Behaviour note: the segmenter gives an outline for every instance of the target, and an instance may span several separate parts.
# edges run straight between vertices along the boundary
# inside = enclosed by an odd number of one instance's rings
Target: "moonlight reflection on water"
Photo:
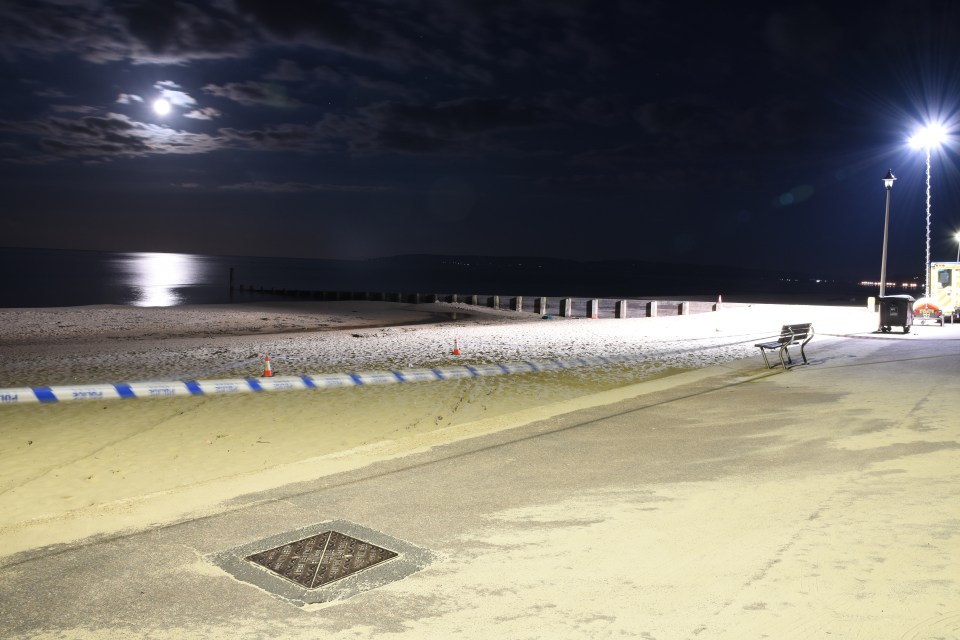
[[[183,297],[178,288],[198,284],[201,270],[201,262],[198,257],[186,254],[156,253],[136,253],[125,256],[124,262],[129,274],[129,283],[132,287],[135,297],[131,304],[144,307],[171,306],[182,303]]]

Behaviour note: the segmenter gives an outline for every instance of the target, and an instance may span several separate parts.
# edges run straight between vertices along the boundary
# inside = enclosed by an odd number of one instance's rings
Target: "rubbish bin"
[[[880,316],[880,325],[879,330],[884,333],[889,332],[893,326],[897,326],[902,327],[904,333],[908,333],[913,320],[912,303],[915,301],[913,297],[908,295],[893,295],[879,298]]]

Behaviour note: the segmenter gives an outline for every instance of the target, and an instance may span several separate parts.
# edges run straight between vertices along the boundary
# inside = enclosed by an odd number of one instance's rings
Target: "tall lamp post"
[[[885,295],[886,274],[887,260],[888,233],[890,204],[890,195],[893,184],[896,179],[891,168],[883,179],[884,185],[886,189],[886,200],[882,256],[880,290],[879,294],[881,298]]]
[[[925,281],[924,297],[930,297],[930,240],[931,210],[931,150],[941,144],[946,137],[946,131],[940,123],[932,123],[921,129],[910,138],[909,143],[913,148],[925,150],[926,158],[926,262],[924,267]]]
[[[957,241],[958,245],[957,256],[956,261],[960,263],[960,232],[955,233],[955,240]]]

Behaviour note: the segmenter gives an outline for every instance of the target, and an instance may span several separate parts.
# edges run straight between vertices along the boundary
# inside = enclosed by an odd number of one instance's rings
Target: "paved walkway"
[[[663,638],[960,638],[960,327],[916,327],[912,333],[816,339],[808,348],[812,363],[784,372],[763,370],[761,357],[674,377],[627,401],[589,409],[235,501],[209,517],[77,545],[44,549],[0,559],[0,636],[7,638]],[[212,561],[216,554],[324,521],[346,521],[426,550],[427,566],[405,577],[331,604],[299,606],[227,573]]]

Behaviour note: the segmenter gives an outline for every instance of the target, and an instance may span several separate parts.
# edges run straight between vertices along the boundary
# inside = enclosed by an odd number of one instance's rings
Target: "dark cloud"
[[[300,101],[288,95],[286,89],[280,84],[249,81],[247,82],[235,82],[222,85],[208,84],[203,87],[203,91],[212,95],[230,100],[246,106],[261,105],[284,108],[292,108],[302,105]]]
[[[131,39],[138,44],[134,54],[141,62],[169,62],[196,59],[237,57],[247,54],[252,32],[250,27],[215,2],[191,3],[172,0],[154,0],[147,2],[121,2],[116,4],[115,10]]]
[[[474,60],[467,59],[458,51],[449,53],[447,45],[458,42],[453,32],[438,33],[429,29],[422,19],[423,11],[439,10],[440,6],[433,3],[397,3],[386,0],[374,0],[361,4],[340,0],[334,0],[306,5],[296,0],[235,0],[239,15],[259,26],[273,45],[309,47],[376,62],[388,69],[407,71],[416,67],[428,68],[458,79],[489,84],[493,75]]]
[[[127,32],[112,12],[105,10],[97,0],[79,0],[74,3],[60,3],[41,0],[8,0],[0,4],[0,47],[9,60],[22,53],[46,57],[57,56],[66,53],[82,56],[86,60],[96,62],[120,60],[129,56],[134,44]]]
[[[386,187],[376,186],[328,184],[295,182],[276,182],[257,181],[253,182],[238,183],[220,186],[219,189],[230,191],[243,191],[273,193],[304,193],[327,192],[377,192],[384,191]]]
[[[74,119],[55,117],[39,120],[13,122],[0,120],[0,130],[23,138],[27,142],[18,148],[18,157],[10,159],[34,162],[51,162],[67,158],[77,158],[103,161],[129,157],[165,154],[192,154],[207,153],[220,147],[221,141],[212,136],[179,131],[164,127],[136,122],[122,114],[109,113],[104,116],[90,116]]]
[[[429,69],[462,83],[491,84],[497,68],[533,66],[541,59],[559,57],[588,68],[610,64],[615,58],[615,49],[597,35],[589,6],[577,2],[497,4],[484,10],[469,2],[425,1],[405,3],[380,0],[358,3],[336,0],[314,3],[285,0],[184,1],[159,0],[155,2],[84,0],[62,3],[55,0],[11,0],[0,7],[2,47],[9,57],[21,54],[50,56],[73,53],[90,62],[103,63],[127,60],[137,63],[174,64],[198,60],[220,60],[247,57],[268,47],[311,48],[371,61],[396,72],[407,72],[415,68]],[[304,70],[288,58],[268,78],[281,81],[301,81]]]
[[[41,90],[34,91],[34,95],[43,98],[64,98],[68,97],[66,93],[61,90],[57,89],[50,88],[40,89]]]
[[[30,55],[53,56],[71,53],[96,64],[126,60],[144,63],[173,63],[199,59],[218,59],[242,56],[250,52],[252,27],[212,2],[195,3],[160,0],[153,2],[82,0],[59,2],[48,0],[9,0],[0,5],[0,35],[8,58],[21,53]]]
[[[64,156],[112,157],[128,155],[141,155],[149,151],[150,147],[142,136],[137,135],[137,126],[124,116],[116,114],[108,114],[106,118],[94,116],[71,120],[59,118],[50,118],[46,120],[22,123],[19,133],[37,133],[41,148],[53,154]]]
[[[332,146],[319,134],[315,127],[306,125],[285,124],[257,130],[242,130],[231,128],[223,128],[218,131],[229,140],[238,142],[250,148],[271,151],[313,152],[331,150]]]
[[[302,82],[308,78],[308,72],[303,69],[298,62],[286,59],[282,59],[277,64],[275,69],[264,76],[268,80],[283,82],[293,82],[291,83]]]
[[[95,107],[87,105],[63,105],[55,104],[50,107],[53,112],[58,113],[69,113],[84,114],[95,113],[100,110]]]
[[[338,70],[326,65],[321,65],[305,68],[293,61],[281,59],[276,68],[263,76],[265,80],[309,87],[318,86],[325,89],[332,85],[338,87],[351,84],[377,94],[396,97],[405,97],[412,100],[419,96],[423,98],[423,92],[409,87],[401,82],[354,72],[346,68]],[[249,84],[263,84],[254,82]]]
[[[306,5],[298,0],[235,0],[238,12],[258,24],[278,41],[320,45],[339,49],[345,52],[362,55],[383,50],[384,32],[379,32],[363,17],[363,13],[351,10],[349,5],[334,0]]]

